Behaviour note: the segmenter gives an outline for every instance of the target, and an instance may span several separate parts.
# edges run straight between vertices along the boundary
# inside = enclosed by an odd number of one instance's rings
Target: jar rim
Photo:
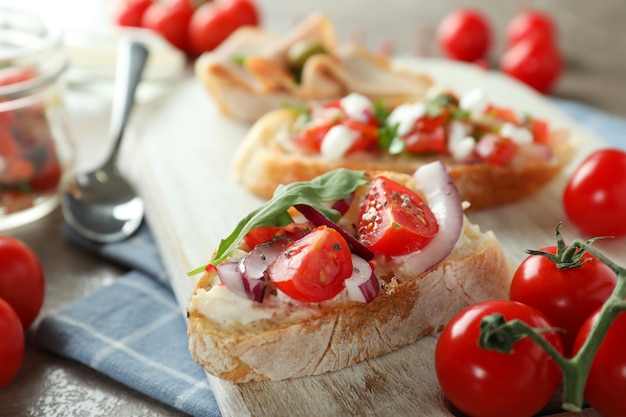
[[[36,69],[36,77],[22,82],[0,86],[0,97],[11,99],[17,97],[30,94],[56,81],[67,68],[67,54],[65,50],[61,31],[50,27],[38,16],[33,13],[14,7],[0,7],[0,69],[8,67]],[[19,45],[19,41],[27,41]]]

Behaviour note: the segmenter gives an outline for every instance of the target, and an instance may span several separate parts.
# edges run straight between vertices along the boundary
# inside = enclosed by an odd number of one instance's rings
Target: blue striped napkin
[[[148,228],[145,224],[133,238],[121,243],[101,245],[83,239],[69,228],[65,229],[67,238],[79,246],[131,269],[129,273],[107,286],[43,319],[37,329],[36,340],[42,348],[85,364],[134,389],[194,416],[219,416],[220,412],[203,370],[191,358],[188,351],[185,321],[177,304]],[[626,121],[620,118],[575,102],[553,99],[556,104],[580,123],[606,140],[613,146],[626,149]]]

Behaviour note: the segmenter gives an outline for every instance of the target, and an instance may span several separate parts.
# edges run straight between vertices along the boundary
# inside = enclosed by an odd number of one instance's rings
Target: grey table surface
[[[372,49],[387,47],[391,42],[397,55],[416,53],[435,56],[440,55],[432,37],[437,23],[448,10],[465,5],[472,5],[485,11],[493,22],[495,43],[490,60],[494,63],[504,47],[503,34],[507,21],[519,8],[536,5],[552,13],[559,26],[559,42],[566,57],[566,69],[553,94],[559,97],[576,100],[613,114],[626,117],[626,29],[626,3],[622,0],[552,0],[543,2],[442,0],[435,2],[412,0],[361,1],[353,0],[332,1],[328,0],[283,2],[279,0],[258,0],[265,26],[279,33],[286,31],[295,20],[316,9],[327,14],[335,21],[338,36],[342,39],[357,36]],[[23,365],[17,376],[0,394],[0,416],[177,416],[181,413],[124,386],[78,363],[40,351],[31,343],[32,327],[27,334],[27,347]],[[126,272],[112,264],[90,255],[66,242],[61,235],[62,217],[59,209],[33,224],[1,232],[21,239],[31,246],[41,261],[46,277],[46,294],[41,317],[99,288]],[[107,131],[110,103],[105,99],[92,99],[83,111],[70,116],[72,131],[78,146],[78,158],[92,159],[102,154]],[[23,0],[22,5],[56,18],[62,24],[73,25],[78,15],[105,23],[112,1],[102,0],[60,0],[52,3],[39,0]],[[73,17],[62,12],[66,5],[74,10]]]

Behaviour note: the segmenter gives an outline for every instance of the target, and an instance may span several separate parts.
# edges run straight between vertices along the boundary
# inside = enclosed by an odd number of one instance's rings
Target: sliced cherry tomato
[[[249,250],[255,247],[259,244],[269,242],[277,238],[285,237],[291,240],[297,240],[301,238],[312,230],[312,226],[310,224],[302,223],[292,223],[286,226],[261,226],[254,229],[247,233],[243,240],[246,247]]]
[[[23,360],[25,345],[25,338],[22,325],[18,316],[11,306],[4,300],[0,298],[0,389],[4,388],[14,377],[18,372]]]
[[[554,86],[561,74],[563,65],[561,54],[554,41],[535,38],[526,38],[516,43],[506,51],[501,57],[499,64],[500,68],[503,72],[535,89],[539,92],[544,93],[548,92]]]
[[[509,47],[520,41],[531,37],[535,37],[549,41],[555,38],[556,34],[556,26],[552,18],[547,14],[539,10],[526,10],[514,16],[507,26],[505,32],[508,45]]]
[[[292,298],[306,302],[319,302],[330,299],[340,293],[344,287],[344,281],[352,275],[353,269],[350,249],[344,238],[335,230],[321,225],[302,238],[291,243],[271,265],[268,272],[270,278],[277,288]]]
[[[0,297],[10,304],[20,318],[23,328],[27,329],[37,316],[41,308],[44,298],[45,284],[43,271],[37,256],[25,243],[13,237],[0,235]]]
[[[626,344],[626,312],[621,312],[611,326],[593,360],[586,383],[584,394],[585,398],[593,408],[604,417],[623,417],[626,409],[626,361],[626,354],[624,348]],[[578,352],[591,331],[599,316],[599,308],[582,326],[574,344],[574,352]]]
[[[402,185],[384,176],[379,176],[373,180],[369,190],[360,208],[360,214],[357,226],[359,240],[373,251],[385,255],[396,256],[411,253],[426,246],[432,240],[439,230],[439,226],[437,220],[425,201],[413,191]]]
[[[575,225],[588,237],[611,236],[617,237],[626,236],[626,172],[626,152],[616,149],[600,149],[590,154],[576,169],[566,185],[563,197],[563,204],[568,218]]]
[[[503,353],[481,348],[478,343],[482,318],[495,313],[501,313],[506,320],[519,319],[531,327],[548,328],[553,326],[542,313],[531,307],[517,302],[506,300],[496,300],[477,303],[459,312],[444,328],[438,340],[435,352],[435,367],[437,376],[443,392],[452,404],[467,415],[486,417],[525,417],[534,415],[544,407],[552,397],[560,384],[562,374],[558,366],[543,349],[529,338],[524,338],[516,342],[512,353]],[[558,350],[562,350],[561,339],[557,332],[546,331],[540,334]]]
[[[480,11],[465,8],[452,11],[443,18],[438,28],[437,35],[440,47],[446,56],[453,59],[470,62],[478,60],[486,56],[491,43],[491,28],[486,17]]]
[[[153,4],[153,0],[119,0],[114,4],[113,17],[114,23],[120,26],[127,27],[141,27],[142,18],[146,10]]]
[[[512,139],[495,134],[488,133],[481,137],[475,148],[475,152],[481,159],[490,164],[503,166],[509,163],[518,151],[519,145],[515,142]]]
[[[187,28],[194,12],[194,9],[189,0],[170,0],[163,2],[155,2],[146,9],[142,17],[141,26],[151,30],[159,34],[171,44],[178,49],[187,53],[188,47]]]
[[[258,25],[260,20],[258,10],[255,3],[250,0],[216,0],[216,1],[205,3],[198,8],[189,22],[188,35],[190,49],[193,55],[199,55],[205,52],[212,51],[227,38],[238,28],[245,25]]]
[[[572,268],[565,268],[559,269],[556,264],[545,256],[533,254],[523,260],[514,274],[510,289],[510,299],[532,306],[543,313],[554,326],[563,329],[562,336],[565,354],[569,355],[581,325],[594,311],[604,303],[611,294],[616,284],[616,275],[613,270],[590,254],[585,252],[580,261],[580,266]],[[557,252],[556,246],[541,248],[541,252],[553,254]]]

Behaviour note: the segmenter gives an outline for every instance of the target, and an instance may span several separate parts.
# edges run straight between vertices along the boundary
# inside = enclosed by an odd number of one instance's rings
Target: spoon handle
[[[149,53],[147,47],[143,44],[137,41],[131,40],[125,40],[120,42],[117,55],[116,76],[112,107],[110,130],[111,138],[113,142],[110,155],[103,166],[108,166],[114,164],[117,158],[126,125],[133,107],[136,88],[140,81]]]

